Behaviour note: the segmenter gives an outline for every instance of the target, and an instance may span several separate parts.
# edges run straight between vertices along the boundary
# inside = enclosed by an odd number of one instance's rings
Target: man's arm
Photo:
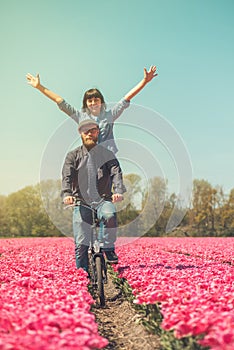
[[[53,92],[45,87],[40,83],[40,77],[38,73],[36,76],[36,77],[28,73],[26,76],[27,80],[30,85],[38,90],[53,101],[57,103],[57,104],[63,101],[63,98],[57,94]]]
[[[113,190],[112,201],[115,203],[123,200],[123,193],[126,192],[126,189],[123,183],[122,171],[119,163],[116,157],[110,161],[109,162],[109,171],[110,175],[112,178]]]
[[[74,156],[72,152],[71,152],[69,153],[68,153],[65,159],[62,170],[62,189],[61,194],[63,198],[64,203],[67,204],[72,204],[73,202],[73,198],[72,194],[73,190],[73,185],[75,173],[75,160]]]
[[[122,201],[124,197],[123,198],[123,193],[126,192],[126,189],[123,183],[122,172],[119,163],[116,158],[116,164],[112,165],[111,173],[113,174],[113,188],[114,192],[112,196],[112,202],[114,203]]]
[[[144,78],[131,90],[125,95],[124,99],[127,101],[129,101],[141,91],[152,79],[158,75],[156,72],[156,66],[151,66],[148,72],[145,67],[144,70]]]

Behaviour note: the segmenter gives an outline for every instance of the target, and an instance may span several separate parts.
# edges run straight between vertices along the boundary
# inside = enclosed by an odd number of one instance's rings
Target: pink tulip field
[[[82,269],[75,268],[73,239],[65,238],[22,238],[18,239],[0,239],[0,346],[0,350],[54,350],[67,349],[86,350],[103,348],[109,342],[98,334],[98,328],[94,316],[90,311],[91,304],[94,302],[87,289],[88,281],[86,274]]]
[[[203,339],[197,341],[203,346],[208,346],[213,350],[234,350],[234,275],[233,262],[234,238],[171,238],[139,238],[126,245],[120,237],[117,249],[119,264],[114,267],[120,278],[126,279],[131,287],[137,304],[158,304],[163,316],[161,327],[166,331],[173,331],[176,338],[202,335]],[[74,349],[79,350],[102,349],[108,344],[108,340],[98,335],[98,326],[91,311],[91,307],[94,301],[88,291],[88,280],[86,272],[75,267],[73,239],[65,238],[36,238],[0,239],[0,350],[47,350]]]
[[[234,239],[230,238],[141,238],[128,245],[123,245],[118,249],[119,263],[115,270],[119,272],[119,277],[125,278],[131,287],[135,296],[135,302],[139,304],[148,304],[159,303],[163,319],[161,327],[166,331],[174,330],[174,336],[178,338],[191,336],[204,335],[203,339],[198,342],[203,346],[208,346],[213,350],[234,350],[234,269],[233,265]]]

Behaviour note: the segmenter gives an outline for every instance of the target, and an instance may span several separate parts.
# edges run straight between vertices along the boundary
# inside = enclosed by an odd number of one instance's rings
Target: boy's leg
[[[90,239],[91,231],[92,217],[92,213],[90,209],[86,208],[81,205],[74,208],[73,213],[73,228],[75,245],[75,249],[76,267],[78,268],[82,268],[88,272],[88,250]]]

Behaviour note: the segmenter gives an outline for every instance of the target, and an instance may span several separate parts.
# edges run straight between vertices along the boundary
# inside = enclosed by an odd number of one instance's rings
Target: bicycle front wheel
[[[100,303],[101,306],[105,306],[105,301],[104,286],[103,269],[103,262],[100,256],[97,256],[95,260],[96,265],[97,279],[97,288],[98,296]]]

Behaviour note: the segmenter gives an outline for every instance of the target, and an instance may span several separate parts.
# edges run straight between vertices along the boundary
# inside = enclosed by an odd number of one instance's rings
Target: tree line
[[[141,218],[135,223],[145,236],[163,236],[167,235],[176,236],[180,235],[199,236],[234,236],[234,187],[227,196],[221,186],[214,187],[207,181],[203,179],[195,179],[193,182],[193,191],[189,205],[185,209],[182,205],[178,205],[178,199],[175,193],[169,194],[167,181],[159,177],[155,177],[149,180],[146,187],[138,174],[128,174],[123,177],[127,188],[123,202],[117,203],[118,221],[120,227],[125,225],[125,227],[139,217]],[[7,196],[0,195],[0,237],[56,236],[72,235],[72,215],[71,210],[65,210],[60,195],[60,180],[48,180],[34,186],[28,186],[18,191]],[[166,233],[165,230],[173,212],[174,219],[181,217],[180,223],[171,231]]]

